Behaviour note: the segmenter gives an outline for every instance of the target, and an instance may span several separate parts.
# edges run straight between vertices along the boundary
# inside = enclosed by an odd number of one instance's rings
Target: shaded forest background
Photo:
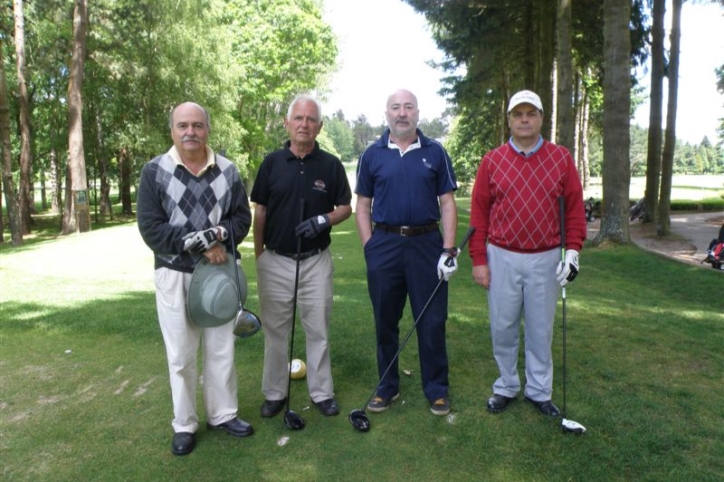
[[[211,146],[234,161],[249,186],[264,154],[279,147],[286,137],[282,120],[289,102],[297,93],[308,92],[323,99],[338,61],[337,39],[322,17],[323,0],[157,0],[148,3],[131,0],[2,0],[0,23],[0,128],[3,162],[3,215],[0,234],[9,223],[12,244],[18,245],[33,228],[33,216],[38,210],[58,214],[58,231],[64,234],[91,230],[90,204],[99,212],[101,222],[116,216],[132,216],[138,172],[145,162],[169,148],[168,111],[177,103],[191,99],[207,107],[212,119]],[[435,41],[446,57],[437,67],[444,75],[444,91],[453,106],[442,118],[422,119],[420,129],[446,143],[462,185],[474,177],[482,153],[506,141],[505,102],[518,89],[529,88],[541,94],[545,111],[544,136],[572,150],[585,186],[591,176],[603,176],[603,219],[600,240],[627,242],[628,184],[632,176],[647,176],[647,221],[656,222],[661,235],[667,234],[670,181],[672,174],[724,174],[724,119],[717,139],[704,138],[694,145],[676,140],[676,85],[682,0],[671,0],[671,25],[663,25],[666,3],[662,0],[595,0],[590,2],[527,0],[469,0],[465,1],[403,0],[427,18]],[[320,144],[346,162],[354,162],[361,151],[381,133],[385,126],[371,125],[363,115],[349,120],[342,111],[325,112]],[[662,104],[668,105],[665,131],[630,127],[630,118],[643,97],[634,71],[650,60],[651,125],[662,125]],[[724,93],[724,66],[717,70],[719,91]],[[664,100],[659,86],[668,81],[669,97]]]

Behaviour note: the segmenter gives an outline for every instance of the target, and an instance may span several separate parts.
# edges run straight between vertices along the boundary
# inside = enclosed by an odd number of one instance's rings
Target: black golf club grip
[[[475,231],[475,227],[471,226],[468,229],[468,230],[464,236],[460,245],[458,249],[458,253],[462,252],[470,237],[473,233]],[[445,261],[445,265],[449,267],[453,265],[454,261],[454,257],[450,257]]]
[[[458,249],[459,251],[463,251],[465,246],[475,230],[475,226],[469,226],[468,230],[464,236]]]

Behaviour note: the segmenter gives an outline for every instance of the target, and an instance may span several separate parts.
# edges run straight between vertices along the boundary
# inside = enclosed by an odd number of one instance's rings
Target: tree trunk
[[[660,237],[670,234],[670,209],[674,154],[676,142],[676,125],[678,94],[678,80],[680,51],[681,17],[682,0],[672,0],[672,15],[670,39],[670,60],[668,72],[668,91],[667,120],[662,160],[661,189],[658,210],[657,233]]]
[[[588,138],[587,140],[589,121],[589,96],[586,88],[582,85],[582,94],[579,101],[579,114],[577,152],[579,168],[579,173],[582,177],[583,188],[586,189],[590,186],[590,165],[588,155]]]
[[[69,162],[66,165],[64,206],[63,215],[61,218],[60,232],[64,234],[68,234],[76,231],[77,218],[72,214],[75,212],[74,199],[72,192],[71,175]]]
[[[132,215],[133,213],[132,207],[131,186],[131,161],[128,149],[122,147],[118,158],[120,170],[120,179],[119,186],[122,208],[122,214],[127,215]]]
[[[31,153],[29,97],[26,81],[25,41],[23,4],[23,0],[14,0],[15,40],[17,79],[19,95],[18,97],[20,114],[19,125],[21,139],[20,162],[20,176],[18,198],[19,218],[22,234],[30,233],[30,228],[32,224],[31,211],[31,190],[32,186],[31,173],[32,154]]]
[[[575,128],[573,102],[573,67],[571,37],[571,0],[559,0],[557,28],[557,79],[556,112],[557,116],[556,127],[556,143],[568,148],[575,158],[575,145],[574,134]]]
[[[595,242],[599,244],[606,241],[617,243],[629,243],[628,212],[629,208],[630,164],[629,148],[630,144],[630,60],[631,44],[629,27],[631,8],[630,0],[604,0],[603,8],[604,24],[604,68],[603,91],[604,100],[603,117],[603,144],[604,158],[602,170],[603,184],[603,193],[601,226]]]
[[[107,215],[113,221],[113,215],[112,204],[110,198],[110,184],[108,178],[108,161],[103,140],[102,120],[100,115],[96,110],[96,140],[98,153],[97,157],[98,161],[98,174],[100,178],[100,213],[103,220]]]
[[[46,181],[46,177],[45,170],[41,170],[39,175],[40,177],[40,183],[41,203],[41,207],[42,211],[47,211],[47,204]]]
[[[82,92],[86,34],[87,10],[86,4],[87,0],[75,0],[75,4],[73,24],[73,50],[70,69],[68,93],[69,152],[69,161],[73,202],[71,211],[69,215],[78,218],[75,227],[78,232],[89,232],[91,227],[90,220],[89,200],[84,153],[82,111],[83,107]]]
[[[556,6],[554,2],[534,2],[533,12],[535,12],[534,21],[536,26],[535,49],[531,52],[537,52],[535,59],[535,82],[532,88],[541,98],[548,121],[543,124],[541,132],[544,138],[550,139],[552,126],[553,105],[553,64],[555,53],[555,30]]]
[[[10,232],[10,238],[12,246],[19,246],[23,244],[23,237],[17,200],[13,183],[12,160],[12,154],[10,132],[10,117],[7,91],[6,74],[4,68],[4,43],[0,35],[0,142],[2,146],[2,187],[0,191],[4,192],[5,204],[7,209]],[[4,225],[0,225],[0,238],[4,243]],[[0,208],[0,218],[2,211]]]
[[[652,30],[650,108],[648,136],[646,181],[644,222],[656,222],[660,181],[661,172],[662,118],[662,108],[664,65],[664,32],[665,0],[654,0],[653,7],[653,23]]]
[[[49,156],[51,192],[51,213],[58,214],[61,212],[62,199],[61,195],[62,191],[61,186],[61,173],[56,149],[52,146]]]

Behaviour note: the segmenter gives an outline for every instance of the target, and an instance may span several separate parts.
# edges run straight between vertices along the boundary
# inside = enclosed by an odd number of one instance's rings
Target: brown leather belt
[[[394,226],[377,223],[375,225],[375,229],[380,229],[386,232],[398,234],[402,236],[415,236],[434,231],[439,229],[437,221],[426,225],[410,226]]]
[[[318,254],[324,250],[317,248],[312,250],[300,253],[298,255],[295,253],[288,253],[277,250],[272,250],[275,254],[296,260],[302,260],[307,259]]]

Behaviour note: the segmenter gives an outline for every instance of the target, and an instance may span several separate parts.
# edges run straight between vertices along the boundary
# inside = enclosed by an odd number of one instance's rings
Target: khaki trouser
[[[294,315],[292,311],[293,307],[296,261],[267,250],[256,260],[258,291],[265,342],[262,392],[267,400],[280,400],[286,398],[288,381],[288,339],[291,332]],[[330,250],[326,249],[319,254],[300,261],[300,270],[297,299],[298,310],[306,338],[307,383],[310,396],[315,403],[334,396],[328,335],[333,296],[332,282],[333,278],[333,263]],[[294,354],[295,359],[300,351],[297,344]]]

